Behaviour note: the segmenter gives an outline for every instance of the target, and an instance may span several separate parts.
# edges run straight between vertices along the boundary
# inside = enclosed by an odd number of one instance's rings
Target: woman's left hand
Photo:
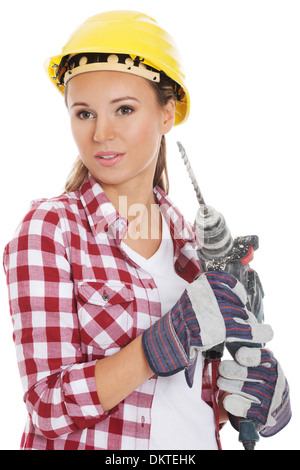
[[[242,347],[237,351],[235,360],[225,360],[220,363],[219,372],[218,387],[222,390],[231,394],[224,398],[223,406],[230,414],[239,417],[248,418],[256,421],[260,423],[260,434],[264,436],[274,435],[284,427],[290,420],[291,414],[288,384],[281,368],[270,350],[263,348],[254,348]]]

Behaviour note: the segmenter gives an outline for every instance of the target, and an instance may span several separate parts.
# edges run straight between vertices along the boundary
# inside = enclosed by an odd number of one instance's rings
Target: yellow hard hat
[[[176,98],[176,110],[175,125],[182,123],[186,120],[189,114],[190,104],[189,94],[185,84],[185,76],[182,69],[182,62],[178,50],[172,37],[158,25],[154,19],[140,12],[121,10],[101,13],[90,18],[77,28],[63,49],[61,54],[49,58],[45,64],[46,71],[53,82],[63,95],[68,78],[77,74],[95,70],[118,70],[140,75],[153,81],[159,81],[161,72],[166,75],[174,82]],[[74,57],[72,65],[69,64]]]

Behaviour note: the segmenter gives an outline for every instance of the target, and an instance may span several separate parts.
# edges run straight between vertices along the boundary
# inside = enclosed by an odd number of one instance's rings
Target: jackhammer
[[[197,251],[200,261],[202,272],[211,271],[225,271],[236,277],[243,285],[247,294],[247,307],[255,316],[261,324],[264,319],[263,305],[262,301],[264,294],[262,286],[257,273],[251,268],[249,264],[253,259],[254,251],[258,249],[259,244],[259,240],[256,235],[248,236],[241,236],[233,239],[228,228],[223,215],[210,206],[206,205],[185,150],[181,143],[177,142],[181,156],[184,162],[196,194],[199,206],[195,220],[194,226],[200,247]],[[258,425],[255,421],[244,418],[239,418],[239,439],[243,444],[245,450],[254,450],[256,442],[259,440]],[[206,358],[210,360],[218,360],[223,356],[225,343],[223,343],[203,353]],[[242,346],[253,347],[263,347],[259,344],[242,343],[235,342],[231,343],[226,343],[226,348],[234,359],[236,351]]]

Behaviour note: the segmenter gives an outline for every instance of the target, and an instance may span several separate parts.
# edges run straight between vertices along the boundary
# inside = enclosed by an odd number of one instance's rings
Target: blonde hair
[[[161,142],[156,167],[153,182],[153,187],[159,186],[167,195],[169,191],[169,181],[167,167],[166,142],[165,136],[163,134]],[[79,155],[74,163],[65,183],[65,192],[68,193],[76,190],[80,188],[88,172],[87,168],[84,164]],[[158,101],[164,107],[169,101],[171,99],[175,100],[174,85],[172,81],[165,75],[161,74],[161,79],[159,83],[150,82],[156,93]],[[67,102],[67,87],[66,85],[65,94],[65,102]]]

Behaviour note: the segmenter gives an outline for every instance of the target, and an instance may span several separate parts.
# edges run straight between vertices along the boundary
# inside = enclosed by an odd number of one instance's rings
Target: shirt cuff
[[[62,379],[63,381],[62,388],[64,396],[64,401],[68,415],[79,428],[83,429],[89,427],[106,418],[111,412],[104,412],[104,411],[100,403],[96,388],[95,373],[95,366],[97,359],[88,363],[79,363],[71,365],[63,374]]]

